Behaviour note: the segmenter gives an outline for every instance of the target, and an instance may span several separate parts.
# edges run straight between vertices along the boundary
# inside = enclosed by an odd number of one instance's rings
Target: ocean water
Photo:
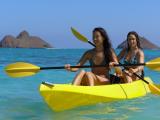
[[[68,72],[65,70],[45,70],[38,73],[33,76],[22,78],[11,78],[6,75],[3,69],[7,65],[11,63],[22,61],[31,63],[42,67],[55,66],[61,66],[68,63],[75,65],[85,50],[86,49],[18,49],[14,49],[10,48],[8,49],[1,48],[0,51],[0,120],[41,120],[45,119],[46,120],[79,120],[97,120],[95,119],[104,120],[139,120],[143,119],[148,120],[160,120],[160,96],[156,96],[149,93],[147,96],[135,99],[115,102],[109,103],[101,103],[94,105],[81,107],[61,112],[55,112],[51,110],[43,100],[39,93],[39,86],[42,81],[46,81],[54,83],[66,83],[71,82],[76,73]],[[155,83],[160,84],[160,72],[156,72],[149,69],[145,67],[145,72],[146,76],[150,76]],[[148,61],[157,57],[160,57],[160,50],[145,50],[145,61]],[[116,50],[117,54],[120,51]]]

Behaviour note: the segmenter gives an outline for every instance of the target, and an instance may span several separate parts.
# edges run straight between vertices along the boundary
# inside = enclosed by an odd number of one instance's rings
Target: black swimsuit
[[[90,59],[89,62],[91,66],[95,66],[96,65],[93,60],[94,59]],[[102,61],[103,62],[98,65],[104,65],[105,67],[106,63],[105,59]]]

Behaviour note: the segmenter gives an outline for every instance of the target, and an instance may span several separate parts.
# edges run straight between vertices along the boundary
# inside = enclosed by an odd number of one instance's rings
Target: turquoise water
[[[3,68],[8,64],[20,61],[29,62],[42,67],[51,66],[60,66],[69,63],[73,65],[76,63],[85,50],[81,49],[0,49],[0,74],[1,72],[0,79],[0,120],[29,120],[27,119],[34,120],[66,120],[70,119],[75,120],[93,120],[97,119],[104,120],[141,120],[139,119],[152,120],[150,119],[159,120],[160,118],[160,96],[155,96],[150,94],[144,97],[136,99],[121,101],[110,103],[102,103],[90,106],[81,107],[66,111],[60,112],[53,112],[45,103],[39,93],[38,88],[42,81],[47,81],[55,83],[66,83],[71,82],[75,74],[75,73],[68,72],[64,70],[48,70],[42,71],[33,76],[28,77],[24,78],[10,78],[3,72]],[[147,76],[149,76],[153,79],[155,83],[160,83],[160,73],[145,68],[145,72]],[[152,50],[154,51],[145,50],[145,54],[146,56],[145,60],[148,61],[152,59],[160,56],[160,51]]]

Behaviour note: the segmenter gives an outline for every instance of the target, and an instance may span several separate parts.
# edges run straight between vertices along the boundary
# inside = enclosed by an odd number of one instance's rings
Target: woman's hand
[[[125,69],[125,70],[122,71],[127,75],[131,77],[132,75],[132,73]]]
[[[137,69],[129,68],[129,72],[133,75],[133,73],[136,73],[137,71]]]
[[[116,75],[118,76],[122,76],[122,71],[120,67],[116,67],[114,66],[118,64],[117,62],[110,62],[109,65],[110,70],[111,68],[115,67],[115,71]]]
[[[114,65],[119,64],[116,62],[111,62],[110,61],[109,66],[110,69],[114,67]]]
[[[70,64],[66,64],[65,67],[66,70],[71,71],[71,69]]]
[[[137,69],[129,68],[129,70],[124,70],[125,74],[129,74],[127,75],[132,76],[134,72],[135,74],[137,71]]]
[[[71,65],[69,64],[67,64],[64,66],[67,71],[75,72],[79,70],[79,68],[71,68]],[[80,66],[78,63],[76,66]]]

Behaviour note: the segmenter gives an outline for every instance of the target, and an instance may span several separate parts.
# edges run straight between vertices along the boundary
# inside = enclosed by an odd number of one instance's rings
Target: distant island
[[[25,31],[20,32],[20,34],[16,37],[15,37],[11,35],[6,35],[0,42],[0,47],[3,48],[52,48],[52,46],[48,43],[39,37],[35,36],[30,36],[28,32],[24,30]]]
[[[144,49],[160,49],[160,47],[154,44],[144,37],[140,37],[141,48],[142,47]],[[127,41],[126,40],[124,41],[119,45],[118,44],[117,49],[122,49],[126,47],[127,47]]]

